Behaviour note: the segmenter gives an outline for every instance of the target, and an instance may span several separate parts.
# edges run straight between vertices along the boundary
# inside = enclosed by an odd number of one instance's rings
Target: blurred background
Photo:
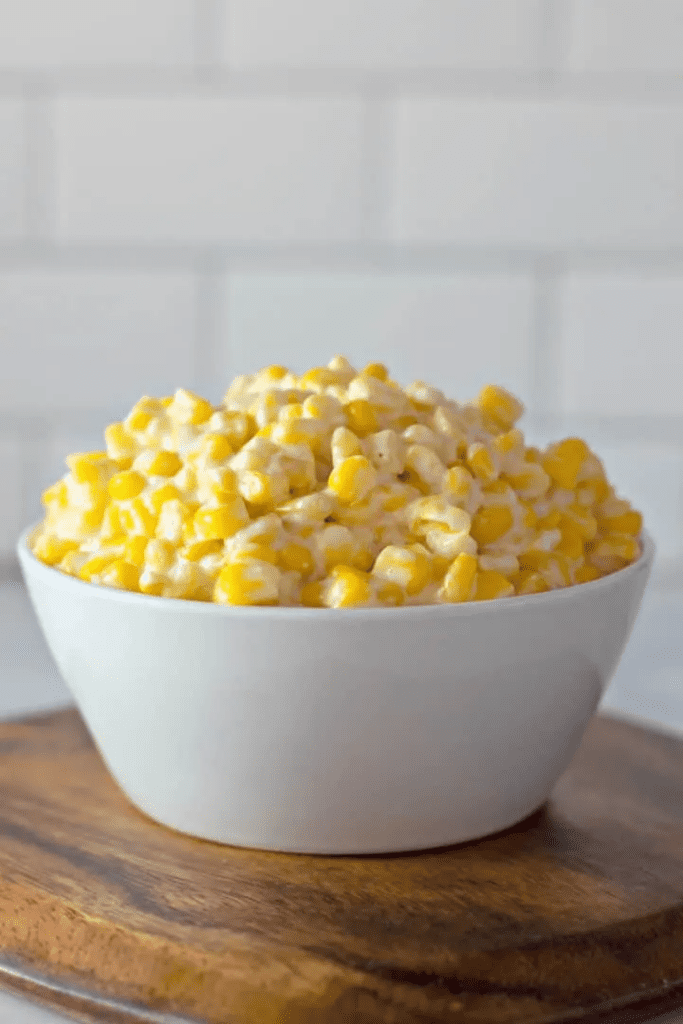
[[[40,516],[39,492],[63,473],[66,453],[102,447],[103,425],[122,417],[141,394],[165,394],[182,384],[218,401],[232,376],[276,360],[301,370],[341,352],[358,361],[385,360],[402,384],[420,376],[463,401],[491,380],[522,396],[529,412],[522,424],[533,442],[577,432],[595,446],[621,491],[641,509],[660,550],[654,589],[671,594],[683,576],[683,5],[679,0],[53,0],[0,0],[0,554],[10,566],[18,532]],[[665,689],[682,681],[677,644],[652,636],[647,658]]]

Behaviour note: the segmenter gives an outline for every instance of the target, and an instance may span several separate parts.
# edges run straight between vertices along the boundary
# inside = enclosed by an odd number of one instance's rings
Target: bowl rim
[[[240,606],[178,598],[164,598],[90,583],[68,575],[43,562],[34,555],[28,543],[29,537],[42,523],[38,522],[26,528],[19,537],[16,548],[24,577],[27,566],[47,580],[58,581],[58,585],[90,593],[103,599],[136,604],[156,609],[162,613],[182,610],[192,614],[208,614],[228,617],[251,618],[301,619],[310,618],[318,620],[372,618],[381,619],[405,618],[454,617],[459,618],[490,613],[503,607],[521,610],[528,607],[574,600],[577,592],[588,593],[610,589],[643,569],[650,571],[656,552],[656,545],[651,535],[643,528],[639,536],[642,550],[638,559],[623,568],[592,581],[530,595],[515,595],[514,600],[504,598],[453,603],[422,604],[393,607],[315,608],[304,606]]]

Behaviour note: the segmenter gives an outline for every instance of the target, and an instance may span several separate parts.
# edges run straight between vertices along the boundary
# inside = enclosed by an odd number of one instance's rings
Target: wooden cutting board
[[[415,854],[362,857],[317,857],[256,852],[194,840],[156,825],[130,805],[107,772],[76,710],[0,725],[0,983],[83,1021],[204,1021],[213,1024],[527,1024],[566,1021],[638,1021],[683,1004],[683,742],[601,716],[592,720],[581,748],[544,809],[512,829],[482,841]]]

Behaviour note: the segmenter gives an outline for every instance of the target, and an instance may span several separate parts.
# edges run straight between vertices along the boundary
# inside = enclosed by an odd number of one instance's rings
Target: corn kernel
[[[70,470],[74,479],[79,483],[101,484],[108,469],[113,467],[112,461],[105,452],[93,452],[89,453],[77,453],[67,456],[66,463]]]
[[[315,367],[307,372],[299,378],[299,388],[306,390],[321,391],[325,388],[337,382],[337,378],[335,372],[326,367]]]
[[[500,573],[495,571],[479,571],[476,578],[474,600],[488,600],[502,598],[511,596],[514,592],[514,586],[507,578]]]
[[[218,553],[222,551],[224,546],[222,540],[203,540],[191,543],[182,548],[180,552],[181,557],[189,561],[197,562],[209,555]]]
[[[524,467],[519,473],[508,474],[507,479],[520,498],[531,500],[540,498],[545,495],[551,484],[551,478],[541,465],[532,462],[524,463]]]
[[[579,474],[584,464],[591,454],[585,442],[578,438],[568,438],[548,448],[542,459],[542,465],[547,474],[561,487],[572,491],[576,486]]]
[[[267,562],[273,565],[277,565],[278,561],[278,553],[272,548],[264,544],[253,543],[235,548],[231,551],[231,556],[230,561],[233,563],[256,560],[262,562]]]
[[[258,506],[274,505],[280,503],[289,496],[289,482],[284,474],[268,474],[253,470],[245,470],[238,475],[238,491],[244,500]]]
[[[600,519],[600,529],[612,533],[626,534],[637,536],[640,534],[642,527],[642,517],[640,513],[634,510],[630,510],[616,516],[607,516]]]
[[[145,467],[146,472],[150,475],[170,477],[175,475],[182,467],[183,463],[179,456],[174,452],[162,450],[154,453],[150,453],[150,457]]]
[[[104,513],[100,529],[100,537],[104,540],[109,540],[124,533],[124,527],[121,521],[120,510],[116,504],[110,503],[107,507]]]
[[[153,571],[157,573],[163,573],[170,568],[173,563],[175,555],[175,546],[171,541],[157,538],[148,541],[145,549],[144,558],[145,564]]]
[[[66,481],[62,479],[42,492],[41,499],[44,506],[48,508],[51,506],[65,507],[68,502],[68,491]]]
[[[364,375],[373,377],[383,382],[386,382],[389,375],[388,367],[381,363],[368,363],[360,372]]]
[[[138,567],[143,565],[145,558],[145,551],[147,546],[150,541],[146,536],[134,535],[126,538],[124,549],[124,558],[127,563]]]
[[[576,570],[574,575],[575,583],[580,584],[590,582],[599,578],[600,578],[600,573],[596,567],[589,564],[587,564],[580,567]]]
[[[116,460],[123,459],[134,458],[138,448],[137,443],[134,438],[126,429],[123,423],[117,422],[106,427],[104,433],[107,453],[110,458]]]
[[[323,598],[323,587],[321,581],[316,581],[305,584],[302,588],[301,593],[301,602],[304,607],[315,607],[317,608],[324,607]]]
[[[491,453],[485,444],[478,442],[474,442],[468,446],[466,458],[467,464],[474,476],[485,483],[489,483],[497,479],[499,470],[495,463]]]
[[[377,589],[377,598],[383,604],[391,607],[395,607],[403,605],[405,601],[405,597],[403,589],[397,584],[389,581],[381,584]]]
[[[37,558],[49,565],[55,565],[63,559],[70,552],[78,549],[78,544],[76,541],[64,540],[48,533],[42,531],[34,541],[32,549]]]
[[[222,569],[215,583],[213,594],[214,601],[225,604],[238,605],[271,605],[277,602],[279,591],[280,571],[268,562],[252,560],[229,564]]]
[[[194,525],[198,539],[206,540],[230,538],[250,521],[244,503],[240,497],[236,497],[217,507],[200,507],[194,515]]]
[[[150,503],[157,515],[160,514],[162,507],[166,501],[176,500],[180,500],[181,496],[179,490],[173,485],[168,483],[162,485],[150,492],[149,497]]]
[[[568,557],[571,561],[575,561],[583,557],[584,552],[583,539],[579,531],[569,523],[561,527],[561,539],[555,550],[562,553]]]
[[[348,428],[358,436],[363,437],[378,430],[380,425],[375,411],[373,407],[367,400],[361,399],[356,399],[349,402],[345,407]]]
[[[209,402],[188,390],[181,388],[174,393],[173,400],[166,411],[169,417],[177,423],[197,425],[203,423],[210,418],[213,412],[213,408]]]
[[[376,470],[365,456],[355,455],[349,457],[338,464],[330,474],[328,481],[328,488],[345,504],[352,504],[362,501],[374,486],[377,478]]]
[[[308,576],[314,571],[315,565],[312,553],[305,545],[294,542],[290,542],[279,551],[279,561],[283,569],[296,571],[304,576]]]
[[[135,497],[128,507],[119,507],[119,516],[120,522],[125,532],[150,537],[154,535],[157,526],[158,518],[154,512],[147,507],[140,497]]]
[[[438,556],[446,558],[449,563],[462,553],[476,554],[477,548],[476,542],[466,530],[455,532],[450,530],[444,524],[434,523],[425,532],[425,538],[428,548]]]
[[[597,520],[586,507],[576,503],[571,503],[564,508],[561,514],[560,522],[564,525],[565,523],[571,524],[579,534],[583,540],[593,540],[597,534],[598,526]]]
[[[88,558],[86,562],[82,565],[78,574],[79,578],[89,582],[93,576],[100,574],[109,565],[116,560],[116,556],[111,554],[105,555],[94,555]]]
[[[461,553],[453,562],[446,574],[442,585],[439,591],[439,599],[444,602],[454,603],[467,601],[472,598],[477,572],[477,558],[467,553]]]
[[[330,573],[331,581],[325,596],[325,604],[329,607],[355,607],[364,605],[369,603],[372,593],[370,578],[367,574],[351,566],[339,564],[332,569]]]
[[[504,430],[508,432],[522,415],[525,407],[509,392],[500,386],[492,385],[486,385],[480,392],[476,400],[476,404],[480,410]]]
[[[420,592],[431,582],[432,576],[431,559],[424,553],[404,547],[389,545],[380,552],[375,561],[372,570],[373,576],[397,584],[408,594],[412,596]]]
[[[331,450],[333,465],[335,468],[341,462],[354,455],[362,455],[362,449],[358,436],[347,428],[342,426],[335,429],[332,435],[331,442]]]
[[[146,481],[143,475],[133,470],[126,470],[113,475],[109,481],[108,486],[109,495],[116,500],[125,500],[133,498],[139,494],[145,487]]]
[[[412,444],[407,447],[405,458],[405,465],[417,475],[419,479],[431,488],[440,485],[444,475],[445,467],[438,454],[430,446],[419,444]]]
[[[514,519],[511,510],[506,506],[489,505],[479,509],[472,518],[470,533],[479,546],[485,546],[498,540],[508,532],[513,525]]]
[[[517,594],[522,595],[527,595],[546,592],[549,590],[548,584],[539,573],[531,569],[523,569],[509,576]]]
[[[125,590],[134,591],[138,589],[139,573],[139,569],[135,566],[128,563],[122,559],[117,559],[108,565],[103,571],[100,576],[100,581],[103,585]]]

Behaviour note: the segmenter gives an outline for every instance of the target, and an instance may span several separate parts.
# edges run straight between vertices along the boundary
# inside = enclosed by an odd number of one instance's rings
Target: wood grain
[[[640,1020],[683,1003],[683,742],[606,718],[594,718],[575,759],[544,809],[514,828],[482,841],[415,854],[361,857],[317,857],[251,851],[195,840],[158,826],[131,806],[108,774],[77,712],[71,710],[0,726],[0,983],[86,1021],[198,1020],[218,1024],[548,1024],[561,1021]]]

